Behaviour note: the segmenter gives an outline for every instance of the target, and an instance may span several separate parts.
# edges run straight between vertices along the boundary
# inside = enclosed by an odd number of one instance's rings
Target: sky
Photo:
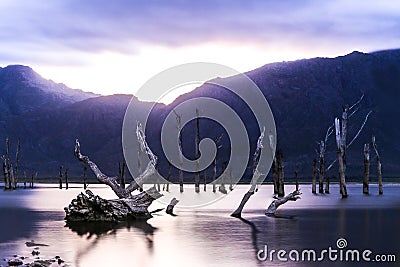
[[[161,71],[176,65],[192,62],[210,62],[222,64],[243,72],[254,69],[269,63],[316,57],[333,57],[347,54],[355,50],[363,52],[400,48],[400,1],[384,0],[332,0],[328,1],[308,0],[209,0],[195,1],[173,0],[164,1],[140,0],[0,0],[0,66],[19,64],[28,65],[44,77],[71,87],[106,95],[118,93],[135,94],[146,81]],[[141,99],[150,100],[159,93],[149,92]]]

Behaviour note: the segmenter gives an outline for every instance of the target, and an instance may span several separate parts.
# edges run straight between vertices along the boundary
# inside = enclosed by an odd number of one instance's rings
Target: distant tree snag
[[[225,187],[225,177],[224,173],[226,169],[227,165],[227,162],[223,162],[222,164],[222,168],[221,183],[219,187],[219,192],[224,193],[222,194],[227,194],[227,191]]]
[[[241,214],[243,209],[245,205],[253,194],[255,193],[257,186],[258,181],[262,175],[258,169],[259,160],[261,152],[263,148],[263,140],[265,132],[265,128],[264,126],[263,130],[260,135],[257,142],[257,147],[254,154],[253,159],[253,166],[255,166],[253,170],[253,176],[252,176],[250,189],[248,191],[243,197],[238,207],[231,215],[233,217],[241,218]],[[275,146],[273,146],[271,138],[270,139],[270,147],[272,148]]]
[[[121,164],[121,162],[118,163],[119,167],[119,174],[120,184],[122,188],[125,188],[125,175],[126,163],[124,158]]]
[[[20,142],[18,139],[18,144],[17,148],[15,164],[15,174],[14,171],[13,165],[10,156],[10,142],[8,138],[6,138],[6,154],[1,157],[3,161],[4,186],[5,191],[6,190],[15,190],[17,187],[17,182],[18,184],[17,177],[18,170],[19,156],[20,146]]]
[[[59,169],[59,189],[62,189],[62,180],[63,176],[62,172],[63,166],[60,166]]]
[[[182,128],[181,115],[180,115],[174,110],[172,111],[174,112],[176,119],[177,123],[177,127],[179,135],[179,143],[178,141],[179,149],[179,155],[180,159],[179,168],[179,177],[180,191],[182,194],[184,190],[183,185],[183,170],[182,172],[183,164],[183,160],[182,141]]]
[[[277,157],[277,162],[278,180],[278,197],[282,197],[285,195],[284,186],[284,172],[283,155],[282,150],[279,149],[277,152],[276,159]]]
[[[320,143],[320,147],[319,166],[319,193],[324,193],[323,186],[324,182],[325,166],[325,161],[324,154],[325,156],[326,145],[325,141],[321,141]]]
[[[342,198],[346,198],[348,196],[347,193],[346,183],[345,179],[346,165],[346,146],[347,124],[347,117],[348,107],[346,107],[343,112],[342,117],[342,121],[341,121],[337,118],[335,118],[335,125],[336,137],[337,151],[339,171],[340,183],[340,192],[342,196]]]
[[[375,151],[376,155],[377,168],[378,174],[378,185],[379,195],[382,195],[383,193],[382,175],[382,167],[380,159],[380,156],[377,149],[376,139],[374,135],[372,138],[373,147]]]
[[[216,191],[216,184],[215,179],[216,181],[217,165],[216,158],[215,156],[213,163],[213,173],[212,180],[213,178],[212,185],[212,190],[214,194]]]
[[[200,152],[199,148],[200,142],[200,129],[199,122],[199,111],[196,107],[196,129],[195,148],[196,167],[195,180],[195,192],[198,193],[200,192],[200,179],[199,164]]]
[[[277,162],[276,157],[274,157],[271,168],[272,172],[273,180],[274,195],[277,195],[278,193],[279,182],[278,179]]]
[[[363,185],[363,193],[365,194],[369,194],[369,187],[370,163],[370,153],[369,144],[365,144],[364,147],[364,166]]]
[[[329,194],[330,192],[330,178],[331,177],[327,176],[326,181],[325,190],[325,194]]]
[[[69,188],[68,177],[68,168],[66,168],[65,171],[65,180],[66,190],[70,189]]]
[[[317,172],[316,168],[317,164],[317,160],[315,159],[313,159],[312,176],[312,193],[315,194],[316,194],[316,180]]]
[[[84,189],[85,191],[87,188],[87,167],[85,164],[83,171],[83,175]]]

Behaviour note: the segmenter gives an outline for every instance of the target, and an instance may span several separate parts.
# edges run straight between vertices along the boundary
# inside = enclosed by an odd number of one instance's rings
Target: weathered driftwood
[[[130,194],[135,190],[140,188],[148,177],[155,173],[155,167],[157,163],[157,158],[150,149],[145,139],[144,132],[140,124],[138,124],[136,133],[141,150],[145,152],[150,160],[145,170],[137,177],[125,188],[118,184],[119,177],[110,177],[102,173],[98,166],[86,156],[81,154],[79,141],[76,139],[75,152],[75,156],[81,161],[91,168],[99,182],[103,183],[109,186],[118,197],[118,200],[105,200],[93,195],[90,191],[86,191],[87,197],[83,194],[79,195],[77,199],[72,201],[69,207],[65,208],[67,215],[65,220],[74,221],[78,220],[87,221],[95,220],[98,221],[121,220],[129,217],[142,218],[147,218],[151,216],[147,209],[153,200],[163,196],[153,187],[136,195]]]
[[[369,184],[370,166],[370,153],[369,144],[365,144],[364,147],[364,166],[363,185],[363,193],[365,194],[369,194]]]
[[[316,181],[317,173],[316,169],[317,161],[316,159],[313,159],[312,174],[312,193],[315,194],[316,194]]]
[[[104,221],[116,222],[131,219],[147,219],[151,217],[151,215],[148,211],[148,207],[154,199],[154,196],[158,194],[155,188],[153,187],[148,190],[127,198],[111,200],[107,200],[93,194],[90,190],[86,190],[85,193],[80,193],[76,198],[72,200],[68,207],[64,208],[66,215],[65,220],[70,221],[83,221],[87,222]]]
[[[281,198],[278,198],[271,203],[267,209],[265,213],[268,216],[275,215],[275,213],[279,206],[283,205],[284,204],[289,201],[295,201],[299,199],[301,194],[302,193],[298,190],[296,190],[291,193]]]
[[[382,175],[382,167],[380,159],[380,156],[377,149],[376,139],[375,136],[372,136],[372,141],[373,145],[376,155],[377,168],[378,174],[378,182],[379,194],[382,195],[383,193]]]
[[[166,209],[166,213],[172,215],[174,215],[173,210],[175,206],[179,203],[179,199],[178,201],[175,197],[173,198],[172,198],[169,204]]]
[[[258,164],[261,152],[263,148],[263,140],[265,132],[265,126],[259,137],[257,143],[257,147],[253,157],[253,176],[252,176],[250,189],[246,192],[241,201],[241,202],[238,207],[230,216],[240,218],[241,216],[242,211],[245,205],[253,194],[255,193],[257,186],[258,181],[262,175],[258,169]],[[271,148],[273,148],[273,144],[271,143],[270,144]],[[272,142],[273,140],[272,141],[270,137],[270,141]]]

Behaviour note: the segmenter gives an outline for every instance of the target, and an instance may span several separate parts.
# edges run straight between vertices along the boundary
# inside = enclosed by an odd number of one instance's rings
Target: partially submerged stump
[[[178,200],[174,197],[170,202],[166,209],[166,213],[172,215],[174,215],[173,210],[175,206],[179,203],[179,200]]]
[[[97,195],[94,195],[90,190],[86,190],[85,193],[80,193],[76,198],[72,200],[68,207],[64,208],[66,215],[65,220],[72,222],[80,221],[91,222],[99,221],[116,222],[123,221],[129,219],[147,219],[152,217],[148,210],[148,206],[153,202],[155,194],[161,196],[154,187],[153,187],[148,190],[132,197],[128,198],[109,200],[104,199]]]
[[[126,220],[130,218],[142,218],[146,219],[152,217],[147,208],[154,200],[163,196],[153,187],[136,195],[132,195],[133,191],[142,187],[147,178],[155,173],[155,167],[157,164],[157,157],[154,155],[146,142],[144,132],[140,124],[138,123],[136,132],[141,151],[146,153],[150,161],[144,171],[139,175],[126,187],[118,177],[110,177],[101,172],[98,166],[86,156],[82,155],[80,149],[80,143],[76,139],[75,152],[75,156],[81,161],[91,168],[95,175],[98,181],[109,186],[118,197],[120,199],[110,200],[106,200],[94,195],[90,190],[86,190],[86,195],[82,193],[77,196],[65,210],[66,214],[65,220],[70,221],[119,221]]]

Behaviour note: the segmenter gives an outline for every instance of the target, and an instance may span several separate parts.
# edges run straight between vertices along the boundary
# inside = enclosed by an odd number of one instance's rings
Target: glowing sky
[[[126,93],[134,94],[146,80],[166,68],[188,62],[205,61],[223,64],[241,71],[247,71],[271,62],[284,61],[321,56],[332,57],[349,53],[355,50],[366,52],[400,47],[400,1],[370,0],[359,1],[335,0],[328,1],[268,0],[210,0],[194,1],[172,0],[167,1],[95,0],[0,0],[0,66],[4,67],[10,64],[27,64],[44,77],[69,86],[103,94]],[[152,100],[152,91],[147,97]]]

